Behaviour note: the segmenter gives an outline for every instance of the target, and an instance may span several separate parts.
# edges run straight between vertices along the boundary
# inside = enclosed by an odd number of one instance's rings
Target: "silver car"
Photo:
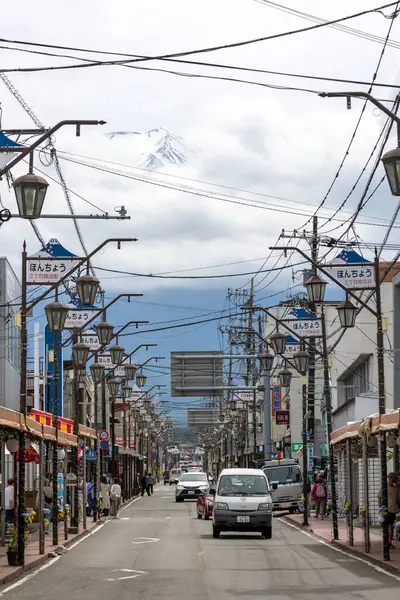
[[[176,502],[182,502],[186,499],[191,499],[193,500],[206,493],[209,487],[209,481],[206,473],[198,472],[188,472],[181,475],[176,487]]]

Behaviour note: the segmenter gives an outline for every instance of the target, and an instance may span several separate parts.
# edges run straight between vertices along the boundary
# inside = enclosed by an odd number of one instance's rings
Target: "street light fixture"
[[[88,355],[91,347],[87,344],[80,342],[72,345],[72,351],[73,361],[76,368],[80,369],[84,368],[88,359]]]
[[[287,369],[283,369],[278,373],[280,380],[281,386],[285,388],[290,388],[292,373],[291,371]]]
[[[295,353],[294,352],[293,358],[296,368],[299,373],[304,376],[307,372],[309,367],[309,362],[310,356],[308,352],[304,351],[299,351]]]
[[[337,307],[338,312],[341,325],[344,328],[350,328],[354,327],[358,309],[349,299],[347,299],[341,303]]]
[[[388,180],[392,195],[396,196],[400,196],[400,149],[399,147],[395,149],[388,152],[383,155],[381,159],[385,169],[387,180]]]
[[[84,305],[93,305],[95,301],[100,282],[94,275],[87,274],[77,278],[76,283],[77,290],[80,302]]]
[[[269,341],[271,344],[273,349],[276,354],[282,354],[285,352],[286,344],[286,340],[287,334],[277,331],[269,337]]]
[[[19,214],[21,218],[30,219],[36,219],[40,217],[47,189],[49,184],[44,178],[31,173],[30,173],[16,179],[13,183]]]
[[[146,375],[142,373],[138,373],[137,375],[136,373],[136,383],[139,388],[143,388],[146,383],[147,379],[147,377]]]
[[[109,349],[112,364],[117,365],[122,361],[124,353],[125,348],[117,344],[112,346]]]
[[[327,282],[320,277],[314,273],[304,284],[307,290],[308,296],[310,302],[319,303],[323,301],[325,294]]]
[[[272,368],[274,359],[274,355],[270,353],[266,353],[262,355],[261,354],[260,359],[261,367],[263,372],[270,372]]]
[[[109,393],[111,397],[116,397],[118,392],[118,389],[120,384],[118,380],[113,378],[113,379],[108,380],[107,384]]]
[[[55,301],[45,306],[45,310],[48,326],[51,331],[56,333],[63,331],[66,319],[69,309],[66,304]]]
[[[105,346],[109,344],[112,338],[114,326],[110,323],[106,321],[100,321],[96,326],[97,333],[99,338],[99,341],[102,346]]]
[[[105,368],[103,364],[99,363],[93,363],[90,367],[92,378],[95,384],[100,384],[104,376],[104,374]]]
[[[133,363],[128,363],[123,365],[125,377],[127,381],[133,380],[135,377],[137,370],[137,365]]]
[[[124,399],[128,399],[129,398],[133,388],[131,386],[127,385],[126,385],[122,387],[123,395]]]

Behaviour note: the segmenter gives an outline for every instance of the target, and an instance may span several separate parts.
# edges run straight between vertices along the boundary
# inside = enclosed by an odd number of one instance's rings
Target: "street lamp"
[[[287,334],[277,331],[269,337],[269,341],[271,344],[273,349],[276,354],[282,354],[285,352],[286,344],[286,340]]]
[[[45,179],[32,173],[30,173],[16,179],[13,183],[19,214],[21,218],[30,219],[36,219],[40,217],[47,189],[49,185]]]
[[[307,290],[308,296],[310,302],[319,303],[323,301],[325,293],[327,282],[320,277],[314,273],[304,284]]]
[[[280,380],[281,386],[285,388],[290,388],[292,373],[291,371],[287,369],[283,369],[278,373]]]
[[[108,380],[107,384],[110,396],[112,397],[116,397],[118,392],[118,389],[120,384],[118,380],[113,378],[113,379]]]
[[[270,372],[272,368],[274,359],[274,355],[270,353],[266,353],[262,355],[261,354],[260,359],[261,367],[263,372]]]
[[[139,388],[141,388],[145,386],[147,380],[147,376],[146,375],[142,373],[138,373],[137,375],[136,373],[136,383]]]
[[[341,325],[344,328],[350,328],[355,326],[355,322],[358,309],[355,306],[350,300],[347,299],[341,303],[337,307],[338,312]]]
[[[90,367],[91,374],[93,380],[96,385],[100,384],[104,376],[104,372],[105,368],[103,364],[99,363],[93,363]]]
[[[56,301],[46,305],[45,310],[48,326],[51,331],[56,333],[63,331],[66,319],[69,309],[66,304]]]
[[[123,391],[123,395],[124,399],[128,399],[129,398],[132,391],[132,387],[128,385],[124,385],[122,389]]]
[[[307,372],[309,367],[309,362],[310,356],[308,352],[304,351],[299,351],[295,353],[294,352],[293,358],[296,368],[299,373],[304,376]]]
[[[133,380],[135,377],[137,370],[137,365],[132,363],[128,363],[123,365],[125,377],[127,381]]]
[[[386,175],[388,180],[392,195],[396,196],[400,196],[400,149],[399,147],[395,149],[388,152],[383,155],[381,159],[385,169]]]
[[[125,348],[117,344],[112,346],[109,349],[112,364],[117,365],[122,361],[124,353]]]
[[[89,274],[87,274],[77,278],[76,283],[77,290],[80,302],[84,305],[93,305],[95,301],[100,281],[96,277]]]
[[[109,344],[112,338],[114,326],[110,323],[106,321],[100,321],[96,326],[97,333],[99,338],[99,341],[102,346],[105,346]]]
[[[83,369],[85,366],[88,359],[88,355],[91,347],[87,344],[80,342],[72,345],[72,354],[73,358],[74,366],[79,369]]]

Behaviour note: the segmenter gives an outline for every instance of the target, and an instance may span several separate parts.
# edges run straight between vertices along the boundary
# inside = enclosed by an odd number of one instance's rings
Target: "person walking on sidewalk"
[[[145,472],[141,478],[140,485],[141,483],[141,496],[144,496],[145,490],[149,496],[148,486],[147,475]]]
[[[104,474],[101,478],[100,490],[101,508],[101,514],[105,517],[109,517],[110,505],[110,490],[107,478]]]
[[[113,483],[111,487],[110,493],[111,507],[110,513],[114,518],[118,518],[118,512],[120,507],[121,501],[121,497],[122,493],[118,478],[114,478]]]
[[[394,535],[394,524],[396,519],[396,515],[400,510],[400,496],[399,491],[397,485],[397,477],[396,473],[392,472],[388,474],[388,485],[387,490],[388,494],[388,498],[387,515],[384,517],[388,525],[390,549],[394,549],[393,541]],[[380,490],[378,494],[378,505],[380,509],[382,506],[382,491]]]
[[[320,515],[322,520],[324,518],[326,502],[327,502],[327,489],[323,479],[320,477],[318,477],[312,489],[311,495],[312,499],[315,503],[315,509],[316,513],[315,515],[318,520]]]
[[[148,473],[147,482],[148,491],[148,495],[152,495],[153,494],[154,478],[151,473]]]

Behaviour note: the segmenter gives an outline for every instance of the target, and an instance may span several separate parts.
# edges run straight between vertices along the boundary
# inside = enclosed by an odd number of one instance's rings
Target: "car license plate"
[[[282,503],[282,508],[288,508],[292,507],[292,503],[290,502],[285,502],[287,503]]]
[[[189,495],[193,495],[196,493],[192,490],[189,490],[188,493]]]
[[[248,516],[237,516],[237,523],[250,523],[250,517]]]

